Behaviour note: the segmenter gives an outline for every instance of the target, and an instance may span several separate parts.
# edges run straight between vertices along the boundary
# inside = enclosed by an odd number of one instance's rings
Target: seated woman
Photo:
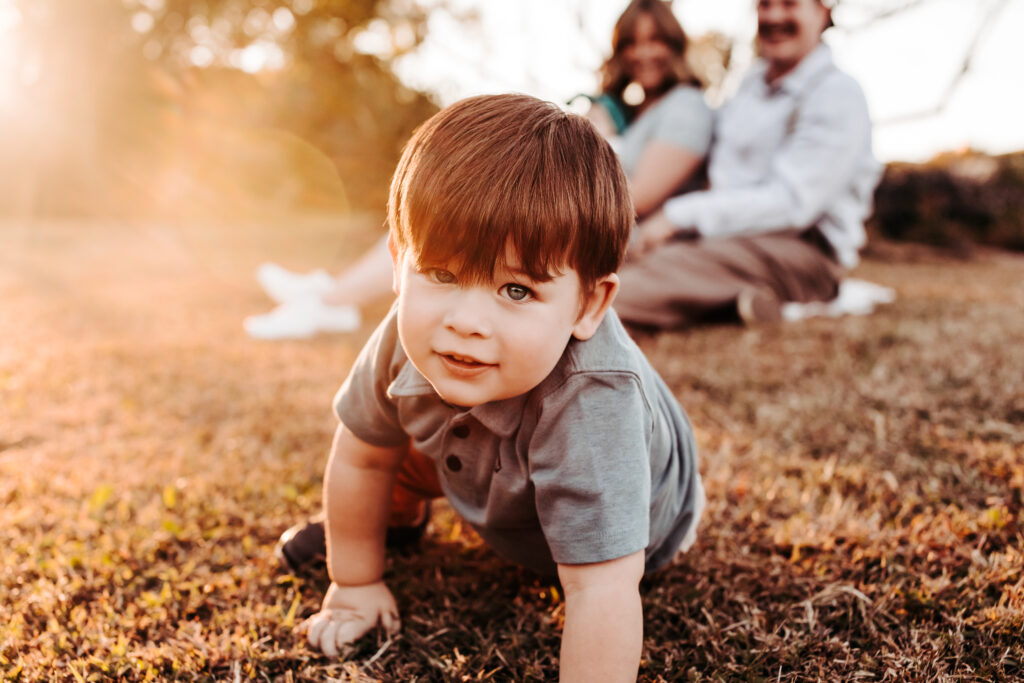
[[[602,90],[587,115],[604,136],[612,140],[629,179],[637,216],[642,218],[659,208],[667,198],[696,187],[711,142],[713,115],[704,100],[701,83],[691,70],[687,61],[688,39],[667,3],[660,0],[633,0],[618,19],[613,32],[611,55],[601,68]]]
[[[712,135],[713,115],[704,100],[701,85],[687,63],[688,38],[665,0],[632,0],[617,20],[612,37],[612,53],[600,69],[602,86],[587,114],[599,131],[613,142],[631,186],[636,212],[641,219],[657,210],[666,199],[698,187]],[[271,298],[281,304],[270,313],[248,317],[243,325],[250,336],[262,339],[306,338],[320,332],[342,332],[356,330],[361,324],[359,308],[391,294],[392,264],[383,239],[335,279],[322,270],[301,274],[293,273],[275,264],[264,264],[257,270],[257,279]]]

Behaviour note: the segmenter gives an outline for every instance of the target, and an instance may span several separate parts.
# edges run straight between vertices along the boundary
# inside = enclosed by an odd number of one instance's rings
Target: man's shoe
[[[736,306],[739,318],[745,325],[752,325],[768,323],[776,323],[782,320],[782,303],[776,294],[771,289],[765,288],[752,288],[741,290]]]
[[[326,565],[326,551],[324,517],[322,512],[308,521],[295,525],[284,532],[275,547],[274,554],[285,568],[294,573]],[[422,521],[413,526],[402,526],[388,527],[386,531],[385,544],[387,548],[400,551],[411,548],[421,541],[430,518],[430,509],[428,504]]]
[[[307,339],[318,333],[342,333],[356,331],[361,326],[361,316],[359,310],[352,306],[330,306],[325,304],[318,298],[294,300],[284,303],[266,314],[250,316],[244,320],[243,327],[251,338],[266,340]]]
[[[278,303],[284,303],[298,299],[317,298],[329,291],[333,285],[333,281],[326,271],[319,269],[306,273],[295,273],[277,264],[268,262],[262,264],[257,268],[256,277],[258,282],[271,299]]]

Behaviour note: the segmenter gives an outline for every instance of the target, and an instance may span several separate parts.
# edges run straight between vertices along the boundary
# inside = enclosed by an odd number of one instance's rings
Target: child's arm
[[[390,632],[398,630],[399,620],[394,599],[382,580],[384,568],[384,543],[392,492],[398,467],[408,450],[407,446],[384,448],[366,444],[341,424],[335,436],[325,475],[324,502],[326,517],[327,564],[332,583],[326,594],[320,611],[303,624],[311,644],[330,656],[336,655],[339,646],[359,638],[379,622]]]
[[[579,681],[636,681],[643,642],[643,623],[639,584],[644,571],[644,551],[639,551],[631,555],[611,561],[582,565],[558,565],[558,572],[566,597],[566,615],[561,649],[560,680],[564,683]]]

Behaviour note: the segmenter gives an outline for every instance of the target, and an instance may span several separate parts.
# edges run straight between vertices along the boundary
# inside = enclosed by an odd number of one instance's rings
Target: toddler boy
[[[673,396],[626,333],[610,307],[618,288],[618,275],[634,218],[627,182],[612,150],[587,120],[523,94],[473,97],[442,110],[419,129],[407,144],[391,185],[388,213],[397,302],[365,346],[334,401],[340,421],[325,474],[326,555],[331,581],[320,611],[304,624],[311,644],[332,655],[379,623],[391,631],[400,625],[394,598],[382,580],[386,534],[422,522],[427,499],[442,494],[498,553],[537,572],[558,574],[567,601],[560,663],[563,680],[634,680],[643,644],[639,579],[669,562],[681,547],[692,543],[703,500],[691,427]]]

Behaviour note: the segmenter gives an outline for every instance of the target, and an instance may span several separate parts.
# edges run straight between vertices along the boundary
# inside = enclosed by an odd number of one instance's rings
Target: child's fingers
[[[305,631],[310,645],[329,657],[336,657],[343,646],[356,640],[366,633],[373,626],[363,617],[348,610],[324,610],[309,618],[295,629]]]
[[[340,623],[337,628],[334,635],[334,644],[338,648],[355,641],[365,634],[372,626],[366,619],[352,615],[351,618]]]
[[[336,635],[338,628],[338,623],[333,619],[328,618],[324,627],[319,634],[319,641],[313,645],[319,648],[325,656],[332,657],[338,656],[338,648],[336,642]]]
[[[393,635],[399,631],[401,627],[401,621],[397,611],[392,610],[388,610],[381,614],[380,621],[381,625],[389,635]]]
[[[321,637],[325,629],[330,624],[330,618],[328,614],[321,611],[306,620],[307,625],[306,629],[307,639],[310,645],[319,649]]]
[[[305,619],[298,624],[293,628],[293,632],[297,634],[308,634],[308,632],[315,615]]]

